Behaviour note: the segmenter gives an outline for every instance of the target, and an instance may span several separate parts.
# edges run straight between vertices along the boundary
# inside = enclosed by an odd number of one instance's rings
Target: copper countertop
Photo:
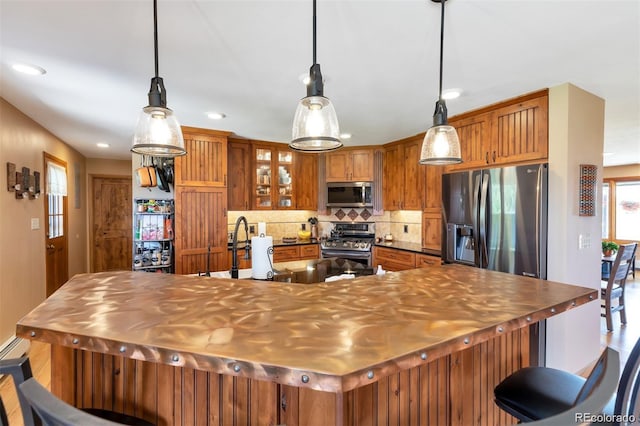
[[[596,290],[456,265],[446,265],[440,268],[426,268],[312,285],[296,285],[246,280],[236,280],[124,271],[77,275],[39,306],[18,322],[17,336],[81,349],[265,380],[335,392],[347,391],[397,371],[419,365],[436,358],[599,298]]]

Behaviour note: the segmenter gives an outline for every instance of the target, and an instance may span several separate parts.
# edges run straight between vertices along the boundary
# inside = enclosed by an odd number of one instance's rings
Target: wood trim
[[[187,368],[125,358],[52,345],[52,391],[74,406],[105,408],[138,416],[157,424],[250,425],[275,424],[340,424],[356,426],[374,424],[402,425],[409,424],[450,425],[484,424],[501,425],[512,424],[514,419],[501,412],[492,400],[493,388],[505,377],[518,369],[529,365],[529,328],[525,326],[453,353],[436,355],[429,362],[382,376],[376,381],[344,393],[333,393]]]
[[[217,137],[227,137],[232,134],[232,132],[219,130],[202,128],[186,126],[181,126],[183,134],[202,135],[204,134]]]
[[[517,104],[541,97],[548,96],[548,89],[543,89],[538,91],[528,93],[517,97],[502,101],[456,115],[449,117],[449,121],[466,119],[482,113],[490,112],[497,109]]]

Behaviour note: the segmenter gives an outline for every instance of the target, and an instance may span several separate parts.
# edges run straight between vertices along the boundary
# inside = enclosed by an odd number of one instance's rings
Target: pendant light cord
[[[313,65],[317,64],[316,63],[316,0],[313,0],[313,26],[312,24],[313,30]]]
[[[439,89],[439,100],[442,100],[442,92],[443,70],[443,48],[444,30],[444,26],[445,4],[446,0],[440,0],[442,5],[441,12],[441,22],[440,45],[440,66]]]
[[[157,17],[157,0],[154,0],[154,47],[155,69],[155,77],[158,78],[159,76],[159,68],[158,61],[159,63],[158,54],[158,40]]]

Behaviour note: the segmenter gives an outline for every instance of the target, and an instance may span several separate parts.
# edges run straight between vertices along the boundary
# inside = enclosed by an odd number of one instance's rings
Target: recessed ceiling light
[[[341,135],[340,133],[340,138],[343,139],[350,139],[352,136],[352,134],[348,133],[342,133]]]
[[[443,91],[442,95],[443,99],[448,100],[456,99],[456,98],[460,97],[462,93],[462,89],[457,88],[453,88],[451,89],[447,89]]]
[[[100,142],[96,144],[97,147],[102,148],[109,148],[110,146],[109,144]]]
[[[216,120],[219,120],[224,118],[227,116],[223,113],[216,112],[212,112],[207,114],[208,118]]]
[[[42,75],[46,73],[46,70],[41,67],[34,65],[27,64],[21,63],[16,63],[12,65],[13,69],[18,72],[29,75]]]

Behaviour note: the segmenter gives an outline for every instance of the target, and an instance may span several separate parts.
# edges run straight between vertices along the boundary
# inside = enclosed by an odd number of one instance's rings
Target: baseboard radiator
[[[0,360],[20,357],[26,353],[30,345],[29,341],[21,338],[17,338],[16,336],[13,336],[5,342],[0,346]]]

